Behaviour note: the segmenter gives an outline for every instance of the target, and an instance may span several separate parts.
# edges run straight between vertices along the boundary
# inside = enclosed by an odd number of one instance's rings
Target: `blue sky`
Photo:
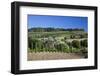
[[[57,16],[43,15],[29,15],[27,16],[28,18],[28,28],[37,27],[48,28],[46,27],[59,28],[63,28],[67,29],[70,28],[74,29],[75,28],[79,28],[80,29],[81,28],[85,30],[86,31],[88,31],[87,27],[88,25],[88,17],[84,17],[70,16]]]

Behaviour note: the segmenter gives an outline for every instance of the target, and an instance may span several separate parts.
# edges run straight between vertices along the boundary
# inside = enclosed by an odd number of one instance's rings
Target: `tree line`
[[[38,28],[32,28],[28,29],[28,32],[49,32],[62,31],[86,31],[84,29],[74,28],[73,29],[71,28],[66,29],[62,28],[50,28],[52,27],[48,28],[50,27],[46,28],[36,27]]]

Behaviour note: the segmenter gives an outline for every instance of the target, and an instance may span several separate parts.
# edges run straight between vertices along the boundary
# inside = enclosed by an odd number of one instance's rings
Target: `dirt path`
[[[83,56],[73,53],[68,53],[54,52],[41,52],[33,53],[35,52],[31,53],[28,53],[28,59],[29,61],[36,60],[50,60],[63,59],[80,59],[85,58]]]

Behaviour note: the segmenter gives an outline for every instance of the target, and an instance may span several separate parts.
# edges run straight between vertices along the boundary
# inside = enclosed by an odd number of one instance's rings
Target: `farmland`
[[[48,59],[57,59],[59,58],[60,60],[59,56],[59,54],[62,58],[63,59],[69,59],[66,57],[68,56],[69,57],[70,60],[70,58],[74,59],[74,57],[85,58],[89,57],[88,56],[87,53],[88,55],[88,49],[87,51],[88,44],[87,46],[88,42],[87,44],[88,40],[87,42],[88,35],[87,32],[84,31],[84,29],[71,29],[55,28],[30,28],[32,29],[28,29],[28,56],[31,57],[31,61],[32,60],[32,56],[34,56],[35,56],[36,54],[38,59],[39,56],[41,61],[42,60],[41,56],[37,54],[39,54],[42,53],[42,56],[44,52],[44,55],[45,53],[44,58],[45,56],[44,60],[47,58]],[[45,54],[46,55],[47,54],[47,56],[49,56],[48,54],[53,54],[51,56],[53,57],[46,57]],[[63,55],[66,55],[67,55],[67,56],[64,57],[62,57]],[[71,57],[71,56],[68,55],[70,55],[75,55]],[[62,56],[61,55],[58,53],[61,53],[62,54]],[[54,57],[58,56],[58,58],[56,58]],[[34,59],[34,57],[33,58],[33,60],[35,60],[37,59]]]

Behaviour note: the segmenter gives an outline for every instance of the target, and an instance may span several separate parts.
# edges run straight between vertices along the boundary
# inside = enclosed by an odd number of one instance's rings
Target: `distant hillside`
[[[32,28],[28,29],[28,32],[51,32],[64,31],[84,31],[84,29],[80,29],[76,28],[74,29],[70,28],[66,29],[62,28],[42,28],[38,27],[40,28]]]

